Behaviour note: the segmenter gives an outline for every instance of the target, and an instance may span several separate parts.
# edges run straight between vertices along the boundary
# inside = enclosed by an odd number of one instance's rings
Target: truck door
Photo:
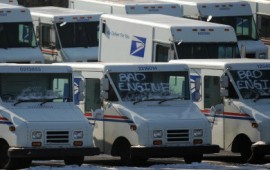
[[[170,49],[168,45],[162,44],[156,44],[155,47],[155,55],[154,59],[155,58],[154,62],[168,62],[170,60],[169,57],[170,59],[169,54],[169,49]]]
[[[210,115],[208,118],[212,125],[212,140],[213,144],[217,144],[223,148],[224,148],[224,124],[223,113],[224,107],[222,103],[222,99],[220,95],[220,76],[205,75],[203,81],[203,85],[204,89],[203,94],[203,100],[204,110],[206,111],[210,111]]]
[[[85,102],[84,106],[85,114],[88,115],[89,115],[91,124],[93,124],[94,128],[93,134],[94,138],[94,142],[97,148],[98,146],[102,152],[104,147],[103,142],[104,137],[103,128],[104,130],[103,123],[103,113],[99,112],[98,109],[99,111],[101,107],[100,92],[100,79],[98,78],[86,78],[85,81],[86,81],[85,90]]]

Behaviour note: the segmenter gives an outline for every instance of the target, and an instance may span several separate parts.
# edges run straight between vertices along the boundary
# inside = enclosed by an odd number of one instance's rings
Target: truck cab
[[[90,156],[99,154],[99,149],[94,147],[93,140],[92,127],[77,106],[73,102],[73,79],[72,68],[65,66],[57,66],[37,64],[7,64],[2,63],[0,66],[0,111],[0,156],[1,154],[0,165],[0,169],[11,169],[26,168],[31,165],[32,160],[55,160],[59,159],[64,161],[66,165],[76,164],[81,165],[84,160],[84,156]]]
[[[5,63],[44,63],[44,58],[41,51],[36,39],[35,35],[31,16],[30,12],[27,8],[20,6],[6,4],[0,3],[0,13],[1,11],[0,20],[0,62]]]
[[[200,101],[194,101],[201,111],[212,123],[212,140],[213,144],[218,144],[223,150],[241,154],[244,161],[255,162],[261,161],[264,156],[270,154],[270,136],[268,132],[269,123],[270,123],[269,113],[270,91],[269,93],[270,81],[269,77],[270,69],[270,62],[258,59],[234,59],[228,60],[225,59],[221,60],[172,60],[171,63],[187,64],[190,68],[191,74],[191,83],[196,78],[200,78],[201,84],[200,94],[202,95]]]
[[[83,11],[82,10],[70,9],[59,7],[47,6],[45,7],[32,7],[28,9],[30,9],[38,41],[42,50],[46,63],[59,62],[88,62],[97,61],[98,57],[98,32],[99,20],[101,13],[97,12]]]
[[[196,19],[209,22],[224,24],[232,26],[234,29],[237,37],[239,49],[242,51],[242,58],[249,58],[268,59],[268,47],[260,40],[259,31],[256,26],[250,4],[248,2],[239,0],[219,0],[218,2],[214,0],[166,0],[166,2],[176,3],[183,6],[183,15],[184,17]]]
[[[145,162],[149,158],[180,157],[184,157],[186,163],[199,162],[203,159],[203,154],[219,152],[219,146],[211,144],[211,127],[206,117],[201,114],[197,107],[191,100],[189,84],[189,73],[188,68],[184,65],[176,65],[165,63],[134,64],[122,63],[62,63],[60,64],[72,66],[75,76],[75,84],[85,84],[85,88],[78,88],[75,97],[75,102],[84,113],[87,118],[94,128],[94,142],[96,147],[100,148],[102,153],[120,157],[123,164],[127,165]],[[81,101],[78,99],[85,99]]]

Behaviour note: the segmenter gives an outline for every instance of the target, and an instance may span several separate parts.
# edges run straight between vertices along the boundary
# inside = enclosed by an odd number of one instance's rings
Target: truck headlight
[[[163,135],[162,130],[154,130],[153,133],[153,138],[162,138]]]
[[[258,59],[266,59],[266,53],[260,53],[258,57],[260,58]]]
[[[83,131],[74,131],[73,134],[73,138],[76,139],[82,139],[83,137]]]
[[[41,139],[42,137],[42,132],[40,131],[33,131],[32,134],[32,139]]]
[[[203,130],[201,129],[194,129],[193,132],[193,136],[196,137],[202,137],[203,135]]]

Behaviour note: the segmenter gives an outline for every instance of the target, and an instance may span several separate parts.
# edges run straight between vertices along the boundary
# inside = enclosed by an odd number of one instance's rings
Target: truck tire
[[[76,165],[81,166],[83,164],[84,160],[84,156],[79,156],[77,157],[71,157],[64,159],[65,165]]]
[[[32,161],[31,159],[23,158],[10,158],[8,155],[8,151],[9,147],[7,143],[3,142],[1,142],[0,145],[0,169],[17,169],[26,168],[30,167]]]
[[[191,164],[192,162],[196,162],[201,163],[203,156],[202,154],[197,154],[199,155],[192,155],[184,156],[185,163],[187,164]]]
[[[132,164],[132,162],[130,150],[130,146],[131,146],[128,142],[124,142],[124,144],[123,142],[120,148],[120,156],[122,165],[124,165],[128,166]]]

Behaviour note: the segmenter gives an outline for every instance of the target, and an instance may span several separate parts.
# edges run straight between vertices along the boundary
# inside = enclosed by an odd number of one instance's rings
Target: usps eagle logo
[[[145,49],[146,42],[146,38],[142,37],[134,36],[131,43],[131,48],[130,53],[132,56],[141,57],[143,58],[144,57]]]

